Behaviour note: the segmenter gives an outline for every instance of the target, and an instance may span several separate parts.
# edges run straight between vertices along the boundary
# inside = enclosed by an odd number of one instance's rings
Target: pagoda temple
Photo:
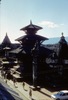
[[[21,68],[21,72],[24,78],[24,79],[29,80],[33,80],[34,83],[37,83],[34,81],[38,81],[37,80],[42,78],[42,77],[46,75],[43,74],[39,74],[42,73],[44,72],[42,71],[46,71],[47,67],[47,65],[45,61],[46,57],[50,55],[49,54],[53,53],[51,52],[53,51],[49,49],[44,47],[42,44],[43,41],[48,40],[48,38],[38,35],[36,35],[37,31],[43,28],[33,24],[32,23],[30,20],[30,24],[25,27],[20,29],[20,30],[24,31],[26,35],[23,36],[16,39],[16,41],[19,41],[21,45],[19,49],[18,50],[17,54],[18,60],[22,62]],[[27,78],[28,77],[30,78]]]
[[[66,42],[64,35],[63,37],[63,32],[59,42],[59,53],[58,51],[59,55],[59,58],[64,59],[68,59],[68,53],[67,55],[68,47],[67,40]]]
[[[56,87],[60,87],[68,85],[68,44],[62,32],[59,42],[58,40],[58,43],[51,45],[50,48],[51,49],[55,51],[52,55],[51,58],[50,56],[48,61],[47,59],[47,63],[49,63],[49,65],[50,65],[52,69],[51,70],[48,74],[47,77],[48,77],[47,81],[48,79],[48,84],[50,84],[52,86]]]
[[[13,43],[10,41],[10,37],[9,39],[7,32],[1,44],[0,45],[0,54],[1,56],[5,56],[5,52],[7,52],[8,55],[9,51],[13,50],[19,47],[20,44],[18,43]]]

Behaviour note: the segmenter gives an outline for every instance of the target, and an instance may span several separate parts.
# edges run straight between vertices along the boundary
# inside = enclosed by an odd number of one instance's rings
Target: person
[[[6,81],[5,81],[7,84],[7,74],[6,72],[5,77]]]
[[[16,88],[16,80],[17,79],[13,78],[14,85]]]
[[[23,90],[25,86],[25,82],[23,82],[22,86],[23,84]]]
[[[2,77],[4,77],[4,73],[2,69],[1,72]]]
[[[32,91],[30,87],[29,92],[29,96],[31,100],[32,100]]]

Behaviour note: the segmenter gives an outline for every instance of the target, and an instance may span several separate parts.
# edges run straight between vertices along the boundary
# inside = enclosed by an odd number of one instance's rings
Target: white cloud
[[[56,28],[62,26],[60,25],[65,25],[63,24],[57,24],[51,21],[43,21],[38,24],[46,27],[49,28]]]

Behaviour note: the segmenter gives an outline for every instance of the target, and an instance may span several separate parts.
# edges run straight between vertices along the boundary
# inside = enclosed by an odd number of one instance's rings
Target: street
[[[0,77],[0,100],[2,98],[4,100],[27,100],[22,94],[22,99],[20,96],[18,92],[17,93],[17,89],[10,88],[12,87],[10,86],[6,83],[5,83],[4,79]]]

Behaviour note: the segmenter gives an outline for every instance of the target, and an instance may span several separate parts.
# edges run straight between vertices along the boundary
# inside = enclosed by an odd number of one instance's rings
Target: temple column
[[[39,50],[39,44],[38,40],[35,44],[35,45],[32,51],[33,60],[32,65],[32,70],[33,72],[32,71],[33,84],[34,87],[37,88],[37,72],[38,62]]]
[[[37,87],[37,57],[35,55],[33,58],[33,62],[32,63],[33,67],[32,72],[33,70],[32,74],[33,80],[33,86],[36,87]]]

